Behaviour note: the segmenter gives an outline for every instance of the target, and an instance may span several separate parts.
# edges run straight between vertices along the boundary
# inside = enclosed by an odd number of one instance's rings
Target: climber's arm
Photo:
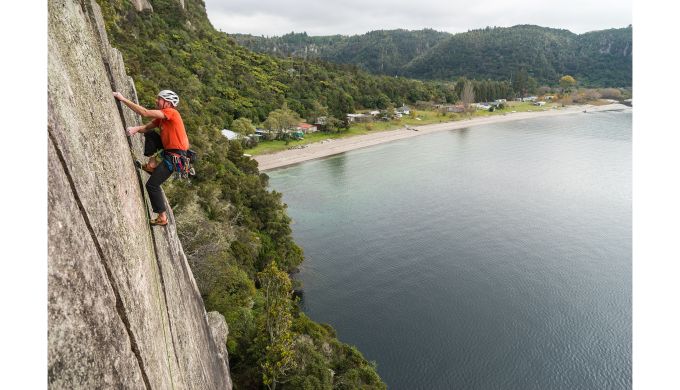
[[[113,94],[115,98],[119,100],[131,109],[140,115],[147,118],[158,119],[167,119],[164,113],[160,110],[153,110],[147,109],[133,102],[126,98],[119,92],[114,92]]]
[[[127,128],[127,133],[130,137],[131,136],[139,132],[140,133],[145,133],[157,127],[158,127],[157,121],[153,120],[155,121],[150,122],[145,125],[130,127]]]

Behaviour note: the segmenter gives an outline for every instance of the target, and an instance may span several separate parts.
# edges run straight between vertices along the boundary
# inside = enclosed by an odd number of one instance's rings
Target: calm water
[[[293,220],[294,239],[305,249],[306,260],[299,278],[304,282],[304,311],[317,321],[332,324],[342,341],[356,345],[369,360],[376,361],[381,375],[391,389],[631,389],[631,111],[580,114],[480,126],[399,141],[270,172],[272,188],[283,193]]]

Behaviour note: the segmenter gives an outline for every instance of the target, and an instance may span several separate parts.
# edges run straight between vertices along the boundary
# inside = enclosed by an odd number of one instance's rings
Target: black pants
[[[144,156],[150,157],[155,154],[158,150],[162,150],[163,146],[162,141],[158,132],[154,131],[149,131],[151,132],[144,133],[145,142],[144,143]]]
[[[166,207],[162,191],[160,186],[164,182],[171,176],[173,172],[169,170],[165,163],[161,161],[152,174],[146,184],[147,191],[151,202],[152,208],[155,213],[160,213],[166,211]]]
[[[172,175],[172,170],[171,172],[163,161],[161,161],[147,182],[146,186],[154,213],[160,213],[166,211],[166,206],[164,200],[163,193],[160,186],[164,182]],[[160,136],[157,132],[153,131],[144,134],[145,138],[144,153],[145,156],[149,157],[155,154],[158,150],[163,149],[162,142]]]

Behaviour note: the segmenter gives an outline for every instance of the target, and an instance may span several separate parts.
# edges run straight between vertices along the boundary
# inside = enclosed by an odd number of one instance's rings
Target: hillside
[[[377,31],[355,36],[310,37],[305,34],[290,34],[280,37],[264,38],[245,35],[233,35],[239,43],[256,51],[285,55],[292,55],[323,59],[339,63],[354,64],[370,72],[403,76],[426,80],[431,79],[452,80],[462,77],[477,79],[510,80],[515,72],[522,67],[541,84],[556,85],[559,78],[565,74],[572,74],[586,86],[630,87],[632,83],[632,27],[596,31],[578,35],[565,30],[529,25],[519,25],[507,28],[487,28],[456,34],[437,32],[432,30],[410,31],[401,30]]]
[[[172,85],[178,94],[193,97],[185,101],[185,111],[192,128],[207,126],[221,129],[229,127],[235,118],[248,117],[256,123],[264,121],[269,113],[285,104],[305,118],[315,109],[315,101],[326,107],[331,115],[340,118],[358,108],[382,108],[389,102],[396,104],[421,100],[454,100],[448,85],[398,78],[372,75],[352,65],[340,65],[317,60],[307,61],[297,58],[279,58],[256,53],[237,44],[234,39],[214,29],[208,20],[203,3],[199,0],[186,0],[184,8],[175,0],[155,0],[150,2],[154,11],[136,11],[128,1],[101,2],[111,40],[124,52],[129,72],[134,75],[142,102],[150,103],[147,99],[161,85]]]
[[[414,58],[425,53],[441,41],[452,35],[430,29],[412,31],[401,29],[396,30],[380,30],[372,31],[362,35],[348,36],[337,35],[331,36],[309,36],[305,33],[292,33],[277,37],[266,38],[243,34],[235,34],[231,35],[238,43],[255,51],[286,57],[293,56],[311,59],[316,58],[342,64],[352,64],[370,72],[388,75],[394,75],[403,74],[402,68]]]
[[[571,74],[584,85],[603,86],[628,87],[632,85],[632,28],[606,30],[577,35],[567,31],[527,25],[508,28],[489,28],[455,35],[441,42],[425,54],[412,60],[403,70],[406,75],[419,78],[436,78],[445,79],[462,76],[472,78],[509,79],[518,69],[523,68],[540,83],[552,85],[564,74]]]

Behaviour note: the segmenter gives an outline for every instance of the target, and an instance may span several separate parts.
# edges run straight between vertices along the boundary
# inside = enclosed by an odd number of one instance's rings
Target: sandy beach
[[[353,150],[407,138],[424,135],[441,131],[445,131],[516,120],[580,113],[584,115],[591,112],[631,109],[623,104],[609,104],[600,106],[588,105],[570,106],[563,108],[543,111],[511,113],[450,122],[404,128],[332,140],[328,140],[309,144],[305,148],[288,150],[252,157],[258,162],[260,171],[264,171],[300,163],[306,161],[330,156]]]

